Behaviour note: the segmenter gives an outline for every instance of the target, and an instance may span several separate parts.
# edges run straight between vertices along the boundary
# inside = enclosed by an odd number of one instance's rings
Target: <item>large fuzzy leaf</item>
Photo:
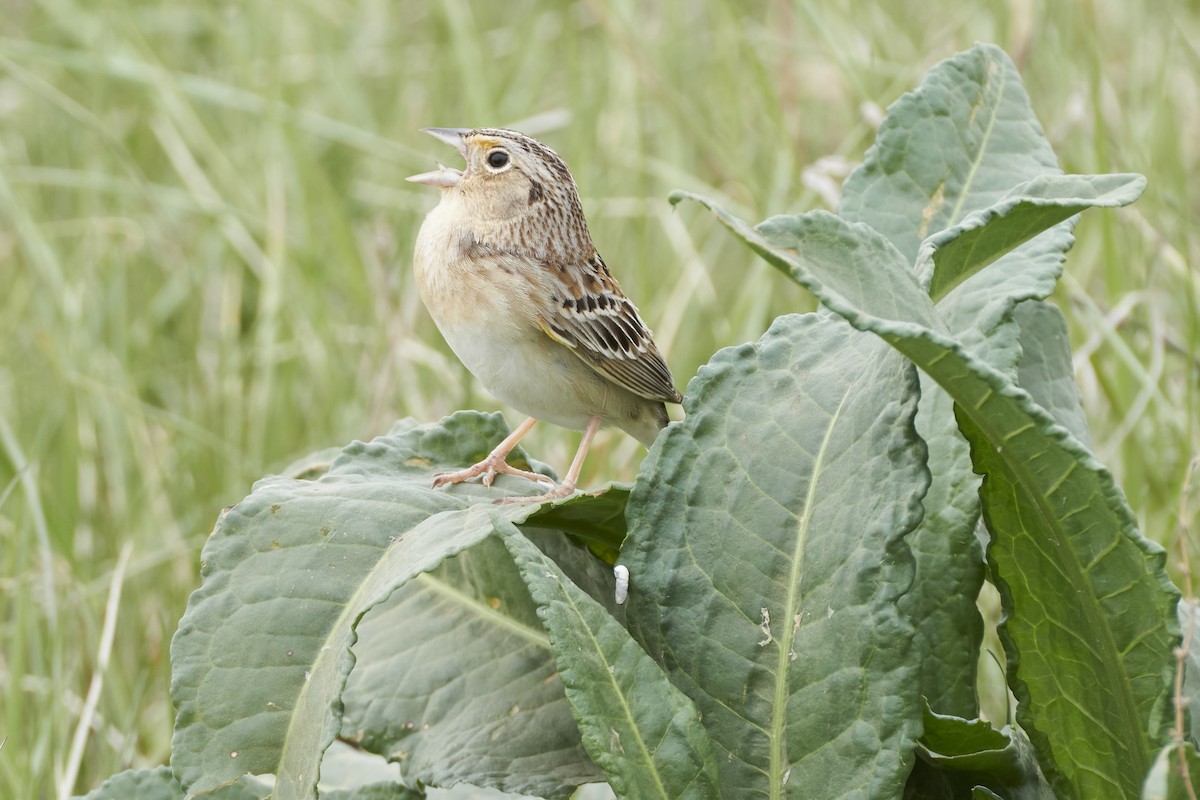
[[[1048,294],[1071,242],[1072,215],[1086,207],[1111,201],[1103,195],[1140,190],[1137,176],[1062,176],[1013,63],[998,47],[983,44],[936,65],[918,88],[893,103],[863,164],[847,179],[839,212],[847,221],[868,223],[897,246],[937,302],[940,319],[957,340],[996,369],[1012,374],[1021,355],[1012,312],[1018,302]],[[972,472],[967,445],[955,425],[950,397],[925,375],[917,429],[928,444],[932,484],[926,499],[924,521],[909,539],[918,571],[913,591],[902,599],[929,651],[939,655],[927,661],[922,676],[923,691],[935,709],[971,717],[976,710],[975,667],[983,624],[974,602],[983,580],[983,556],[974,532],[979,518],[978,479]],[[1004,225],[990,224],[995,217],[1008,217]]]
[[[188,796],[168,766],[153,769],[131,770],[117,774],[79,800],[184,800]],[[393,783],[360,784],[352,788],[322,790],[321,797],[325,800],[422,800],[424,793]],[[272,795],[270,784],[246,776],[234,782],[217,788],[204,794],[205,800],[264,800]]]
[[[495,513],[521,523],[537,506],[492,506],[491,499],[512,491],[537,492],[527,481],[502,477],[491,490],[465,484],[446,491],[429,489],[433,471],[470,463],[508,432],[500,416],[465,412],[436,425],[408,428],[394,435],[349,446],[319,480],[265,479],[246,499],[223,514],[203,553],[203,586],[193,594],[172,646],[172,696],[178,708],[172,767],[190,793],[213,789],[247,773],[277,775],[276,797],[313,797],[321,755],[341,729],[343,689],[354,663],[355,627],[362,615],[416,578],[425,597],[450,598],[455,614],[441,622],[461,637],[477,630],[479,598],[510,597],[490,618],[495,669],[454,677],[479,661],[479,653],[459,647],[456,666],[430,661],[409,663],[406,675],[438,689],[437,699],[458,698],[458,717],[448,721],[438,714],[390,720],[390,724],[446,722],[463,736],[497,729],[488,704],[471,705],[472,694],[500,681],[509,683],[503,736],[494,745],[497,759],[528,760],[526,773],[502,778],[503,789],[558,796],[599,775],[582,750],[553,668],[553,658],[526,596],[521,606],[519,584],[498,575],[472,575],[460,582],[453,570],[433,573],[444,561],[476,545],[493,533]],[[426,768],[442,780],[484,783],[497,778],[495,767],[445,751]],[[418,635],[431,618],[417,616],[387,632],[391,651],[421,644]],[[556,508],[598,501],[581,495],[539,511],[543,525],[552,525]],[[384,731],[359,728],[353,732],[365,741],[396,741]],[[421,610],[433,614],[432,603],[422,603]],[[543,642],[529,654],[530,639]],[[554,734],[555,747],[546,747],[546,737]],[[378,652],[362,641],[363,653]]]
[[[1104,175],[1045,175],[1016,185],[997,203],[967,216],[962,222],[931,235],[923,244],[917,263],[918,273],[931,273],[929,289],[932,299],[939,301],[1005,255],[1041,233],[1089,208],[1123,206],[1135,201],[1145,188],[1145,177],[1133,174],[1108,174]]]
[[[185,792],[169,767],[158,767],[153,769],[130,770],[116,774],[79,800],[184,800]],[[206,796],[212,800],[264,800],[270,793],[269,787],[251,778],[243,778],[215,790]]]
[[[922,243],[929,235],[958,225],[966,214],[998,204],[1015,184],[1041,175],[1058,173],[1057,160],[1035,116],[1015,66],[1004,52],[993,45],[981,45],[944,61],[931,70],[918,89],[901,97],[890,109],[862,166],[847,179],[838,213],[847,220],[865,222],[883,234],[912,265]]]
[[[861,330],[877,333],[934,378],[955,399],[958,422],[971,443],[975,469],[986,476],[981,494],[993,541],[989,554],[1005,603],[1006,619],[1002,628],[1020,722],[1037,748],[1043,769],[1061,793],[1083,797],[1136,794],[1160,738],[1173,650],[1179,636],[1173,612],[1177,594],[1164,573],[1162,550],[1141,536],[1127,504],[1107,469],[1007,376],[975,357],[946,333],[931,300],[925,296],[909,305],[879,295],[879,287],[901,284],[910,273],[904,259],[876,232],[825,213],[773,219],[762,233],[714,208],[717,216],[766,259],[810,289],[826,305]]]
[[[345,707],[342,736],[366,749],[399,762],[406,779],[434,786],[448,786],[463,780],[508,791],[554,795],[580,782],[602,778],[584,753],[559,680],[554,655],[523,580],[502,542],[491,536],[432,570],[407,582],[360,620],[354,653],[357,661],[343,695]],[[568,543],[560,532],[529,532],[599,595],[611,597],[611,572],[579,545]]]
[[[711,743],[694,704],[678,690],[603,605],[581,590],[559,566],[512,526],[503,539],[528,586],[551,641],[558,667],[587,751],[602,768],[617,797],[637,800],[685,798],[699,800],[719,797],[717,771]]]
[[[666,430],[643,466],[630,501],[630,534],[621,555],[630,572],[629,626],[698,707],[715,745],[724,797],[893,797],[899,792],[910,769],[923,706],[918,695],[921,654],[911,650],[912,629],[895,604],[911,583],[913,565],[902,539],[920,520],[920,499],[928,485],[921,443],[911,428],[917,396],[914,370],[881,343],[826,315],[782,316],[758,342],[718,352],[688,386],[685,421]]]

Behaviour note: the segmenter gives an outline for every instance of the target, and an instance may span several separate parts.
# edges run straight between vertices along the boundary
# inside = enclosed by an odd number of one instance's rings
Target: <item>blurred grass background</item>
[[[746,219],[830,205],[826,176],[861,158],[883,108],[940,60],[981,40],[1002,44],[1018,63],[1046,132],[1068,172],[1140,171],[1151,183],[1133,209],[1085,214],[1057,299],[1070,320],[1079,379],[1099,455],[1117,474],[1148,536],[1170,546],[1177,535],[1185,464],[1200,451],[1200,212],[1200,13],[1194,3],[1062,2],[878,3],[698,0],[467,3],[327,0],[193,3],[49,0],[5,3],[0,32],[0,735],[0,797],[37,798],[91,788],[117,770],[166,762],[172,725],[167,648],[188,594],[198,583],[199,550],[221,507],[243,498],[254,479],[314,450],[383,433],[398,416],[432,420],[461,407],[495,408],[445,347],[416,296],[408,263],[415,232],[436,194],[402,180],[454,155],[416,129],[431,126],[517,126],[554,146],[573,167],[599,248],[655,331],[681,386],[716,349],[756,338],[776,314],[813,308],[809,297],[763,265],[695,207],[672,211],[664,198],[675,187],[715,194]],[[604,435],[585,469],[585,482],[632,478],[641,454],[632,439]],[[543,460],[564,467],[578,438],[549,427],[529,437],[529,450]]]

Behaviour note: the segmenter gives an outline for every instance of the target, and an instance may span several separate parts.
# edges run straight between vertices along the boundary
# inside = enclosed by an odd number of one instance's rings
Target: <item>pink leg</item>
[[[501,504],[532,502],[540,502],[569,496],[574,493],[584,460],[593,438],[598,430],[602,419],[596,415],[589,419],[580,446],[573,460],[566,477],[561,484],[543,495],[535,496],[508,497],[494,502]]]
[[[512,467],[506,463],[506,458],[519,442],[522,437],[536,424],[537,420],[531,417],[521,424],[492,451],[484,460],[462,470],[435,475],[433,487],[456,484],[483,474],[483,484],[488,487],[492,486],[496,474],[512,474],[537,482],[553,483],[550,477]]]

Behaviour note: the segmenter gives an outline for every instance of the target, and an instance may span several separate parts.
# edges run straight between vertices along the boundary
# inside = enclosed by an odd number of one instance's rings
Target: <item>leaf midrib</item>
[[[535,630],[521,623],[511,616],[501,613],[475,598],[428,573],[421,573],[413,578],[412,581],[448,599],[459,607],[460,611],[473,616],[497,628],[511,633],[549,652],[551,647],[548,635],[541,630]]]
[[[787,704],[789,697],[789,670],[797,626],[794,622],[800,600],[800,588],[804,571],[804,551],[811,524],[817,489],[832,436],[846,403],[851,395],[849,389],[843,396],[837,408],[830,416],[823,439],[816,455],[804,503],[804,509],[799,522],[792,556],[787,598],[785,603],[781,634],[777,640],[778,648],[774,697],[772,705],[771,725],[768,731],[771,747],[768,779],[770,796],[773,800],[782,798],[784,777],[789,766],[786,748]]]
[[[617,666],[608,659],[601,644],[588,624],[586,618],[563,582],[560,575],[555,574],[553,578],[559,585],[563,603],[568,606],[591,643],[593,651],[598,657],[604,668],[603,672],[609,676],[609,683],[620,704],[626,723],[635,736],[637,747],[647,768],[645,771],[652,776],[657,796],[664,798],[670,797],[663,783],[649,746],[643,737],[625,692],[616,680]]]
[[[973,159],[961,192],[948,220],[947,228],[952,227],[960,222],[963,209],[978,170],[983,160],[992,136],[1001,102],[994,102],[990,108],[990,115],[977,151]],[[999,63],[988,57],[983,70],[983,80],[980,87],[980,99],[972,114],[981,106],[988,95],[993,78],[992,70],[997,69],[999,76],[995,96],[1002,99],[1008,71],[996,68]]]

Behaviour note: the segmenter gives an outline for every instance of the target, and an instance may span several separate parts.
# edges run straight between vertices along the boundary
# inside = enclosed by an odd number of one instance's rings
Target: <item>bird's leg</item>
[[[553,484],[552,479],[547,476],[513,467],[506,463],[506,458],[519,442],[522,437],[536,424],[537,420],[531,417],[519,426],[495,448],[484,460],[464,469],[436,475],[433,484],[435,488],[459,483],[481,475],[484,486],[491,487],[496,474],[510,474],[520,476],[535,482],[547,482]]]
[[[508,497],[495,501],[498,504],[504,504],[534,502],[539,502],[566,497],[574,493],[584,460],[592,440],[600,426],[601,420],[600,416],[591,416],[584,432],[582,440],[566,476],[562,483],[544,494],[537,496],[520,496]]]

